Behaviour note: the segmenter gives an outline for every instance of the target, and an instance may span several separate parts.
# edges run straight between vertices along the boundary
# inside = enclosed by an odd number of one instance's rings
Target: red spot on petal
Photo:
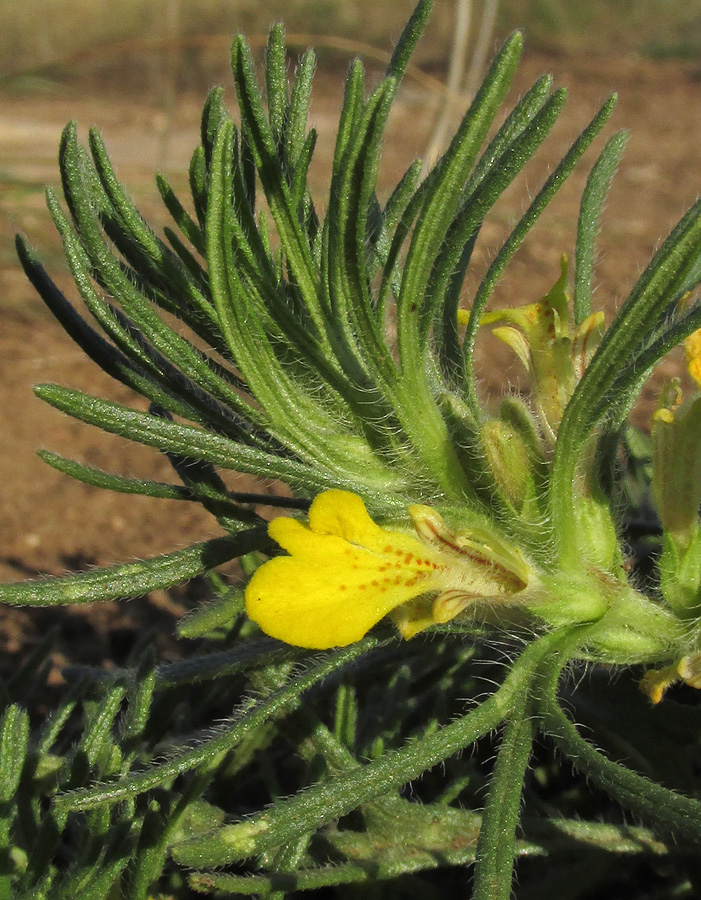
[[[391,553],[393,548],[392,547],[391,545],[384,546],[383,553],[387,554]]]

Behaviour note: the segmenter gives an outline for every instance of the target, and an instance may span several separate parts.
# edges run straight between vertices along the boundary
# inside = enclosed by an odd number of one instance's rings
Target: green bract
[[[577,662],[649,666],[642,687],[657,701],[672,681],[701,682],[701,538],[699,524],[698,404],[660,411],[651,448],[624,424],[643,383],[661,357],[701,327],[701,309],[688,295],[701,279],[701,202],[693,206],[665,240],[608,327],[592,308],[594,242],[604,201],[627,137],[611,136],[591,169],[580,208],[570,302],[566,262],[550,294],[533,304],[485,313],[495,286],[521,243],[609,119],[616,98],[607,100],[539,190],[494,257],[466,312],[459,308],[465,274],[486,215],[548,135],[566,98],[542,77],[503,119],[501,109],[522,49],[518,33],[503,46],[444,155],[426,177],[412,164],[383,206],[375,192],[378,164],[387,117],[431,5],[420,1],[380,82],[367,96],[361,62],[350,65],[327,198],[318,206],[306,182],[317,135],[306,127],[315,56],[305,52],[289,85],[283,30],[272,28],[265,62],[266,110],[245,40],[237,37],[231,54],[239,117],[234,123],[217,88],[208,97],[190,170],[191,200],[182,201],[162,176],[157,185],[175,224],[160,237],[150,229],[119,182],[97,131],[84,150],[71,123],[59,146],[64,205],[49,191],[48,204],[78,290],[96,325],[78,316],[21,236],[16,243],[25,273],[61,324],[98,366],[152,403],[147,413],[55,385],[37,386],[37,396],[77,419],[159,450],[170,458],[180,485],[113,475],[43,451],[45,462],[90,485],[157,498],[202,503],[226,534],[159,558],[61,578],[0,586],[0,599],[9,604],[41,606],[135,597],[206,575],[216,599],[181,623],[180,637],[204,640],[205,651],[186,661],[156,667],[149,651],[136,669],[88,673],[38,733],[18,705],[8,705],[0,724],[0,837],[4,841],[1,896],[134,900],[201,893],[283,896],[294,891],[365,882],[393,897],[392,878],[435,867],[474,864],[475,900],[510,897],[514,858],[542,855],[566,883],[572,853],[591,878],[593,855],[671,856],[684,874],[689,846],[701,842],[699,775],[668,780],[644,740],[658,727],[660,748],[699,738],[698,710],[669,714],[648,727],[642,707],[616,762],[582,738],[558,699],[576,703],[560,674]],[[265,638],[244,614],[244,583],[230,585],[213,570],[234,558],[253,580],[284,606],[286,585],[271,573],[310,572],[315,560],[280,565],[276,534],[306,535],[304,527],[270,529],[255,508],[261,502],[303,514],[326,491],[324,522],[334,516],[333,498],[361,516],[368,541],[353,559],[368,560],[384,533],[395,536],[385,555],[450,533],[450,558],[473,555],[443,579],[440,615],[411,593],[416,579],[405,574],[397,621],[407,636],[428,629],[408,643],[382,624],[353,644],[318,655]],[[645,829],[566,816],[526,809],[517,837],[524,781],[537,734],[546,736],[592,784],[644,822]],[[517,353],[531,375],[531,397],[506,397],[493,415],[479,392],[473,351],[480,326],[489,327]],[[658,571],[639,574],[628,542],[653,494],[662,526],[645,519],[642,537],[662,551]],[[624,687],[597,688],[596,677],[583,691],[593,726],[614,727]],[[217,467],[286,483],[292,498],[228,492]],[[465,750],[503,727],[484,809],[481,772]],[[341,584],[344,543],[355,521],[349,512],[339,526],[314,532],[309,548],[335,539],[335,585]],[[466,595],[464,581],[481,566],[492,600]],[[78,701],[86,712],[79,738],[68,723]],[[309,599],[324,595],[323,557]],[[399,791],[421,777],[418,803]],[[509,648],[507,667],[489,642],[495,637]],[[407,538],[410,506],[419,538]],[[646,702],[633,692],[621,704]]]

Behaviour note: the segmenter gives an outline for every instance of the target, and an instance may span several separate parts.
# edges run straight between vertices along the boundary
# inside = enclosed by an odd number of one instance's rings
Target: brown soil
[[[6,425],[0,436],[0,580],[8,581],[155,555],[219,533],[215,522],[195,506],[116,495],[75,483],[42,463],[34,452],[41,446],[111,471],[170,480],[169,464],[157,454],[63,417],[37,400],[31,390],[35,382],[56,382],[129,403],[129,392],[109,380],[73,345],[37,299],[13,259],[12,234],[19,229],[27,235],[69,296],[75,295],[60,259],[60,247],[43,204],[42,185],[58,185],[56,150],[61,127],[73,117],[81,127],[98,124],[121,177],[151,222],[164,223],[152,175],[160,167],[183,190],[190,152],[197,142],[200,98],[180,97],[169,111],[135,97],[73,95],[59,87],[49,94],[0,94],[0,405]],[[629,129],[631,138],[608,204],[600,242],[597,299],[609,312],[619,304],[658,243],[698,195],[701,182],[698,149],[701,120],[700,72],[689,64],[530,55],[521,66],[512,100],[546,70],[570,90],[570,102],[540,156],[525,171],[517,188],[509,191],[485,228],[479,259],[488,260],[528,199],[612,89],[621,97],[612,127]],[[147,603],[104,604],[98,609],[42,614],[0,611],[0,646],[12,654],[53,621],[69,625],[75,642],[91,640],[90,659],[121,656],[114,644],[123,629],[132,634],[148,622],[169,632],[165,622],[181,611],[177,601],[157,595]],[[527,302],[543,294],[557,277],[559,256],[572,250],[579,198],[593,155],[590,151],[584,166],[570,181],[516,259],[498,292],[497,302]],[[410,160],[424,151],[431,131],[438,95],[408,79],[391,121],[381,177],[383,185],[391,186]],[[333,130],[342,90],[341,66],[337,73],[320,73],[316,84],[312,118],[321,135],[312,183],[322,198],[333,142]],[[491,341],[482,348],[484,390],[494,393],[519,375],[505,349]],[[665,361],[661,378],[679,370],[679,360]],[[638,415],[643,422],[657,387],[646,390],[647,406]],[[467,282],[466,298],[473,289],[478,273]]]

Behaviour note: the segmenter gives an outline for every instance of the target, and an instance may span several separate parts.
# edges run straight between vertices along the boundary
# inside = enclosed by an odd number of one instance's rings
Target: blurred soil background
[[[3,0],[0,10],[0,246],[0,580],[10,581],[156,555],[218,534],[216,523],[193,505],[110,494],[76,483],[46,466],[34,454],[40,446],[113,472],[171,480],[170,464],[158,455],[60,415],[33,398],[32,384],[55,381],[143,408],[124,388],[109,381],[71,342],[34,294],[15,261],[13,237],[18,230],[27,235],[55,279],[73,298],[75,294],[42,196],[46,184],[59,188],[56,154],[61,128],[75,118],[84,137],[88,126],[98,125],[120,177],[157,231],[167,222],[154,182],[154,172],[163,171],[182,195],[186,192],[188,162],[198,140],[199,114],[208,88],[223,83],[231,106],[235,105],[227,63],[232,35],[244,31],[260,59],[270,23],[285,19],[292,67],[301,50],[315,45],[319,60],[310,122],[320,131],[311,185],[322,210],[345,74],[350,58],[364,56],[372,80],[378,78],[413,4],[410,0],[189,0]],[[610,197],[601,235],[596,298],[609,313],[622,301],[659,242],[701,190],[701,0],[473,0],[467,58],[468,81],[480,68],[480,28],[490,54],[514,27],[525,31],[526,51],[510,97],[510,105],[545,71],[570,90],[568,106],[543,149],[500,203],[484,229],[464,299],[468,303],[484,267],[547,174],[612,90],[621,98],[607,133],[627,128],[631,138]],[[0,612],[0,646],[6,664],[22,647],[33,644],[50,624],[61,624],[65,635],[55,661],[78,655],[85,661],[124,657],[142,627],[158,627],[164,653],[175,652],[166,636],[190,594],[73,610]],[[381,189],[387,193],[413,158],[426,155],[443,104],[456,17],[456,0],[437,0],[434,15],[392,115],[381,170]],[[541,296],[557,278],[560,254],[572,254],[580,193],[596,152],[594,147],[520,251],[497,292],[496,303],[527,303]],[[496,340],[485,338],[481,345],[483,390],[491,396],[519,379],[518,367]],[[637,423],[644,425],[662,381],[681,370],[679,357],[666,361],[647,388]],[[469,90],[452,99],[451,132],[467,104]],[[229,484],[251,488],[251,481],[232,477]]]

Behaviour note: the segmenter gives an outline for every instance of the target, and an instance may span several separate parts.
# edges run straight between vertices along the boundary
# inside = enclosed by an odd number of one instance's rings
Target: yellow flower
[[[378,526],[370,517],[360,497],[347,491],[331,490],[317,496],[309,511],[309,525],[288,517],[275,518],[269,525],[269,535],[290,555],[273,558],[255,572],[245,592],[247,613],[266,633],[289,644],[318,649],[347,645],[362,638],[380,619],[391,613],[403,636],[409,638],[431,624],[451,620],[471,602],[487,598],[503,599],[527,586],[530,570],[518,550],[476,528],[459,535],[447,527],[436,511],[424,506],[411,506],[409,510],[417,535]],[[424,595],[433,594],[431,602]]]
[[[498,310],[483,315],[481,325],[491,325],[501,322],[509,323],[493,328],[493,334],[508,345],[517,355],[531,376],[535,403],[547,437],[553,444],[565,408],[576,386],[601,339],[605,326],[603,312],[597,312],[589,316],[576,329],[571,321],[567,288],[567,257],[563,256],[561,262],[561,276],[551,290],[541,301],[523,306]]]
[[[699,388],[701,388],[701,329],[697,329],[685,338],[683,342],[685,353],[688,372]],[[680,315],[688,311],[693,301],[693,295],[691,291],[687,291],[682,297],[677,304],[677,313]]]
[[[670,686],[681,681],[696,689],[701,689],[701,653],[694,653],[679,660],[673,664],[658,670],[651,670],[646,673],[639,684],[639,688],[651,701],[655,705],[659,703]]]
[[[695,331],[684,340],[684,345],[688,371],[691,376],[701,389],[701,328]]]

